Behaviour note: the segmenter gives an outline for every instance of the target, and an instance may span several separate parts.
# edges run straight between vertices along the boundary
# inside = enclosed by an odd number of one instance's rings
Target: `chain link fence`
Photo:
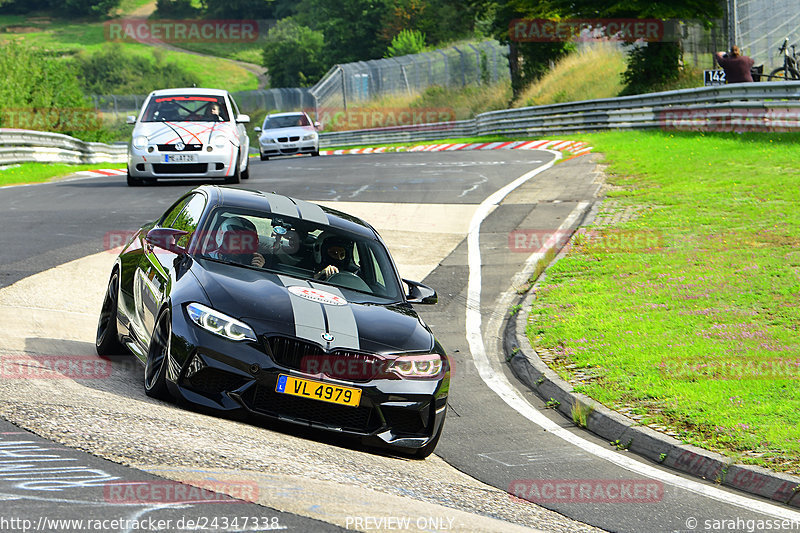
[[[289,88],[265,89],[232,93],[243,112],[268,111],[290,111],[302,109],[337,108],[347,109],[348,105],[378,97],[396,94],[414,94],[434,85],[446,87],[496,82],[510,79],[507,55],[509,49],[494,40],[477,43],[469,43],[424,53],[384,59],[336,65],[312,88]],[[147,95],[94,95],[92,99],[96,110],[101,113],[112,115],[117,118],[138,113]]]
[[[745,54],[753,58],[756,64],[763,64],[765,73],[783,64],[782,56],[778,53],[778,49],[787,37],[790,44],[800,44],[800,3],[796,0],[728,0],[728,16],[732,30],[732,38]]]
[[[509,48],[492,40],[478,43],[470,43],[418,54],[338,65],[331,69],[311,90],[318,108],[343,108],[375,98],[399,94],[415,94],[435,85],[444,87],[463,86],[482,83],[492,83],[510,78],[507,55]]]

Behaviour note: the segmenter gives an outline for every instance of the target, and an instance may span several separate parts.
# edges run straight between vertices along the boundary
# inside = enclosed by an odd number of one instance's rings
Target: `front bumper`
[[[357,382],[307,374],[278,364],[269,356],[262,342],[232,342],[202,330],[184,319],[184,313],[174,310],[173,315],[173,360],[167,376],[171,392],[187,401],[213,409],[225,411],[244,410],[250,414],[358,437],[366,444],[412,450],[423,447],[433,440],[445,419],[449,373],[437,380],[378,379]],[[354,388],[362,390],[359,407],[352,407],[275,392],[279,374]]]
[[[173,151],[162,152],[155,146],[149,146],[143,149],[139,149],[129,146],[127,166],[131,176],[139,178],[179,178],[192,177],[223,178],[234,174],[238,148],[232,145],[221,148],[214,147],[202,146],[202,150],[182,153]],[[168,160],[177,155],[182,156],[191,161],[179,161],[175,162]]]
[[[289,142],[278,142],[276,141],[266,142],[259,140],[260,152],[262,156],[273,156],[317,153],[319,150],[318,138],[306,141],[300,140]]]

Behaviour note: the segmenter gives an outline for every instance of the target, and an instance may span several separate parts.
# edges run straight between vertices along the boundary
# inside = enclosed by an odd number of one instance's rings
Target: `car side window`
[[[191,195],[177,201],[165,214],[162,218],[159,224],[162,227],[172,227],[172,224],[180,213],[191,199],[193,195]]]
[[[238,107],[235,101],[232,97],[229,96],[231,107],[233,111],[234,116],[234,120],[240,113]]]
[[[198,224],[206,206],[206,200],[203,194],[194,194],[188,198],[184,208],[172,222],[168,227],[189,232],[183,236],[175,243],[179,246],[186,247],[192,235],[197,228]]]

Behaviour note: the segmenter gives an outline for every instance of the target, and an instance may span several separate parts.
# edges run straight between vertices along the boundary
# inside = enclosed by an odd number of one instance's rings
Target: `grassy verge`
[[[53,18],[26,18],[5,16],[0,19],[0,43],[10,39],[20,39],[33,46],[66,54],[73,54],[80,51],[95,52],[110,44],[105,35],[103,23],[81,23]],[[257,88],[258,81],[256,76],[241,67],[221,58],[210,58],[187,53],[159,49],[146,45],[137,43],[121,42],[120,46],[124,52],[154,59],[156,50],[164,62],[174,63],[183,69],[196,75],[201,81],[201,86],[227,89],[231,91],[253,90]]]
[[[111,163],[88,165],[81,165],[38,163],[25,163],[20,165],[6,167],[0,169],[0,186],[33,183],[45,182],[68,176],[80,171],[109,168],[119,168],[120,164]]]
[[[616,97],[624,87],[621,76],[626,68],[625,56],[617,46],[609,43],[600,44],[572,53],[563,58],[542,78],[528,86],[514,103],[514,107],[544,105],[574,101]]]
[[[554,368],[583,392],[608,406],[629,413],[641,423],[657,426],[687,442],[722,452],[738,460],[796,474],[800,472],[800,388],[797,381],[800,376],[800,209],[800,134],[719,134],[611,132],[581,136],[606,156],[612,185],[606,215],[635,214],[615,226],[599,224],[577,240],[567,255],[552,267],[537,296],[527,333],[532,345],[547,356]]]

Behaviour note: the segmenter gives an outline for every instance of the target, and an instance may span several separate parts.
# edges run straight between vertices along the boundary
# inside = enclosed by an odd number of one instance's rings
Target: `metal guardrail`
[[[0,165],[5,165],[32,162],[64,163],[79,164],[112,163],[121,163],[127,160],[127,145],[110,145],[101,143],[87,142],[62,134],[16,129],[0,129]]]
[[[560,134],[611,129],[646,129],[650,128],[687,129],[702,131],[794,131],[800,131],[800,82],[756,82],[713,87],[705,87],[614,98],[494,111],[480,114],[471,120],[325,133],[319,136],[323,147],[381,143],[410,142],[485,135],[530,136]]]

